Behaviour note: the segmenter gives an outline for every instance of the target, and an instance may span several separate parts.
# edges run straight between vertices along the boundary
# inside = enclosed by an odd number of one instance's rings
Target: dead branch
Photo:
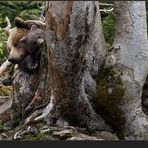
[[[12,63],[7,60],[0,66],[0,75],[2,75],[7,69],[11,64],[12,66]]]
[[[10,98],[10,96],[0,96],[0,100],[5,100]]]
[[[100,12],[109,13],[113,11],[113,8],[109,9],[100,9]]]
[[[5,29],[7,35],[9,36],[11,31],[11,24],[9,18],[6,16],[5,18],[7,23],[7,27]]]
[[[113,4],[101,3],[98,4],[101,6],[113,6]]]

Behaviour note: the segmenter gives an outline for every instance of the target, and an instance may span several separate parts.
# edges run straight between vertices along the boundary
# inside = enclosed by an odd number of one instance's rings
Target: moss
[[[8,131],[9,130],[7,126],[3,123],[0,121],[0,133],[5,132],[3,131]]]
[[[25,136],[23,140],[32,141],[40,140],[42,138],[46,136],[46,134],[44,133],[40,133],[36,134],[30,134]]]
[[[103,65],[99,74],[96,79],[97,85],[97,89],[95,98],[94,102],[96,110],[98,111],[100,115],[113,125],[116,129],[119,128],[121,128],[117,130],[121,130],[124,123],[123,119],[122,118],[122,112],[119,106],[123,98],[125,89],[124,91],[123,85],[121,79],[122,74],[124,67],[123,67],[120,65],[116,65],[116,67],[114,67],[104,68],[104,65]]]
[[[12,88],[13,87],[9,86],[0,85],[0,95],[3,96],[9,96]]]

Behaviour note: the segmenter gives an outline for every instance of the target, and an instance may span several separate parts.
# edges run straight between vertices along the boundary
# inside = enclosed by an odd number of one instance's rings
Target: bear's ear
[[[21,39],[20,40],[21,43],[25,43],[26,41],[26,37],[25,36]]]
[[[15,26],[18,28],[28,28],[28,26],[25,22],[24,20],[19,17],[15,17],[14,22]]]
[[[30,29],[30,31],[36,30],[38,28],[37,25],[32,25]]]

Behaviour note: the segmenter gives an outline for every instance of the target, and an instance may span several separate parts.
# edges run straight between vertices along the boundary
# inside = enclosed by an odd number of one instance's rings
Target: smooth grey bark
[[[94,96],[96,88],[96,81],[92,78],[97,75],[99,69],[105,57],[106,51],[105,43],[102,32],[101,22],[98,2],[88,1],[48,1],[45,15],[46,21],[47,36],[48,62],[49,74],[51,79],[49,86],[51,86],[51,97],[49,105],[47,106],[42,115],[36,118],[35,120],[38,120],[44,117],[50,124],[53,123],[60,126],[68,125],[72,125],[86,127],[90,129],[109,130],[109,128],[101,117],[96,113],[92,106],[92,100]]]
[[[142,111],[141,102],[141,98],[142,90],[148,71],[148,40],[147,35],[146,14],[145,1],[130,1],[118,2],[116,1],[114,6],[116,23],[116,34],[114,42],[111,49],[108,52],[107,58],[102,67],[101,72],[98,76],[97,81],[98,82],[97,89],[97,95],[96,100],[98,108],[100,113],[103,112],[104,117],[116,128],[119,138],[129,139],[144,140],[148,139],[148,121],[146,115]]]

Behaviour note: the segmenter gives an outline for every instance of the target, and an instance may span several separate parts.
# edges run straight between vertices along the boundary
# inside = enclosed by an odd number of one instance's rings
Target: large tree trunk
[[[148,121],[147,116],[143,114],[141,104],[141,99],[142,89],[147,76],[148,68],[148,40],[147,36],[146,15],[145,1],[127,1],[121,2],[115,2],[115,8],[116,30],[116,34],[114,42],[112,47],[109,51],[105,62],[98,76],[97,83],[97,91],[96,102],[98,111],[103,114],[104,117],[115,127],[120,138],[134,139],[141,140],[148,139]]]
[[[12,118],[10,123],[10,127],[12,127],[12,128],[22,121],[22,118],[23,120],[25,114],[25,110],[31,101],[34,96],[36,90],[38,85],[38,72],[35,72],[37,73],[31,75],[20,70],[21,69],[16,69],[14,73],[14,78],[13,83],[12,85],[13,89],[11,97],[12,101],[11,110],[11,118]]]
[[[51,86],[51,97],[49,105],[46,108],[44,112],[40,117],[36,118],[37,121],[45,116],[47,120],[51,124],[55,124],[61,126],[68,125],[66,124],[72,125],[86,127],[90,129],[107,130],[109,129],[102,118],[96,114],[92,106],[92,100],[94,96],[96,88],[96,83],[94,78],[97,74],[101,64],[105,57],[106,49],[104,39],[102,34],[101,21],[100,17],[99,10],[98,2],[86,1],[48,1],[45,15],[46,21],[47,36],[48,56],[48,63],[49,73],[51,80],[49,86]]]

